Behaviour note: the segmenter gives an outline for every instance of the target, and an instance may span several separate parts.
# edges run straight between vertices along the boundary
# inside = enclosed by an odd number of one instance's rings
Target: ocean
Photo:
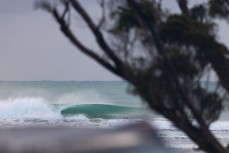
[[[109,81],[85,81],[81,82],[73,81],[27,81],[23,82],[17,81],[0,81],[0,128],[35,127],[63,127],[96,128],[109,128],[113,129],[129,124],[144,121],[148,121],[157,132],[160,138],[164,140],[166,147],[184,152],[193,152],[193,148],[197,148],[186,135],[176,128],[166,119],[150,111],[146,104],[137,96],[130,93],[131,86],[122,81],[117,82]],[[225,111],[219,120],[211,125],[211,130],[221,142],[226,146],[229,142],[229,112]]]

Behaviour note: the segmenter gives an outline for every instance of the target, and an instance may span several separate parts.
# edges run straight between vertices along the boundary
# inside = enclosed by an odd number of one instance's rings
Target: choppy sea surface
[[[0,81],[0,128],[31,127],[76,127],[99,128],[117,128],[124,125],[136,122],[145,121],[149,122],[158,133],[159,137],[163,139],[167,147],[173,149],[188,152],[193,152],[193,148],[198,147],[190,141],[187,136],[177,129],[167,120],[160,116],[153,113],[148,109],[147,105],[142,102],[140,98],[129,93],[128,90],[131,87],[124,82],[105,82],[93,81],[85,82],[67,81],[59,82],[51,81],[28,81],[24,82],[14,81],[10,82]],[[220,120],[212,124],[210,128],[219,140],[226,146],[229,142],[229,112],[224,112],[221,117]]]

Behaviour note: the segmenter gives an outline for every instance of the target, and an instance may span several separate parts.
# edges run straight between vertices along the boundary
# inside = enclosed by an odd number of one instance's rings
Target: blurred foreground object
[[[154,131],[151,126],[146,123],[142,123],[116,130],[92,129],[59,128],[33,128],[11,129],[1,129],[0,132],[1,136],[0,143],[0,152],[9,153],[73,153],[77,153],[81,152],[86,153],[99,153],[111,153],[115,152],[122,153],[147,153],[151,152],[158,153],[169,153],[169,151],[163,148],[161,142]]]

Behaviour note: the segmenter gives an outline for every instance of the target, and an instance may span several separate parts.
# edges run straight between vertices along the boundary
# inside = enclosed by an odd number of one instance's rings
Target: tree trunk
[[[203,150],[209,153],[228,153],[226,149],[222,146],[212,134],[209,130],[208,128],[204,129],[196,129],[192,127],[187,127],[182,129],[195,143],[199,145],[199,149]]]

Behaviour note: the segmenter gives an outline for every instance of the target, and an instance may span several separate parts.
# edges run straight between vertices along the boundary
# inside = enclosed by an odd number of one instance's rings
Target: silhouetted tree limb
[[[120,75],[120,73],[117,69],[100,57],[93,51],[84,46],[75,36],[71,30],[70,29],[70,28],[65,21],[63,17],[63,16],[60,15],[56,9],[54,9],[50,12],[52,12],[53,16],[59,24],[61,30],[72,43],[74,45],[78,48],[84,53],[95,60],[96,61],[112,72],[117,75]]]
[[[171,78],[173,79],[169,81],[172,86],[172,82],[174,82],[175,86],[174,90],[178,90],[179,94],[180,97],[183,102],[184,103],[191,109],[192,113],[193,114],[200,125],[201,131],[206,135],[204,136],[209,138],[207,139],[211,139],[212,145],[216,144],[217,150],[215,147],[213,151],[211,147],[212,152],[220,151],[221,152],[226,152],[225,150],[214,137],[210,132],[206,124],[202,118],[199,111],[193,105],[187,96],[183,91],[178,79],[178,78],[174,69],[163,50],[163,48],[160,42],[154,29],[154,27],[151,23],[149,18],[145,15],[134,1],[130,0],[127,1],[134,7],[134,8],[140,17],[144,22],[147,26],[151,34],[154,39],[155,44],[158,51],[162,56],[166,65],[167,65],[169,73],[167,73],[167,77],[170,79]],[[205,141],[200,142],[198,137],[194,137],[193,134],[188,135],[193,138],[193,140],[200,144],[202,144],[202,149],[206,150],[210,147],[207,145],[205,145]],[[187,3],[188,2],[180,0],[179,3],[183,13],[187,15]],[[166,115],[167,110],[163,113],[163,112],[160,108],[159,112],[165,115],[168,118],[173,121],[176,125],[182,129],[185,127],[179,125],[179,123],[177,123],[177,119],[175,120],[174,121],[172,117],[171,119],[171,113],[170,115]],[[184,107],[180,106],[179,102],[181,100],[175,99],[179,101],[174,104],[179,108],[180,108],[179,111],[184,109]],[[181,111],[182,115],[186,114]],[[190,130],[186,132],[190,134]],[[190,125],[186,126],[189,127]],[[185,121],[181,122],[184,123],[184,122]],[[195,132],[198,133],[200,132]],[[205,146],[206,148],[203,147]]]
[[[106,12],[105,9],[106,11],[105,5],[105,1],[103,0],[101,0],[100,4],[102,11],[102,16],[97,26],[98,29],[100,29],[104,23],[105,21],[106,16]]]
[[[116,66],[119,70],[122,66],[122,61],[116,56],[114,51],[110,48],[104,39],[103,35],[102,34],[98,28],[93,22],[92,20],[86,12],[78,2],[74,0],[71,0],[70,2],[75,10],[79,13],[88,25],[90,29],[93,33],[96,38],[99,45],[108,56],[113,60],[116,65]]]
[[[136,11],[147,26],[149,30],[150,31],[155,43],[156,47],[158,51],[162,56],[166,66],[167,66],[166,72],[167,71],[168,71],[167,76],[170,80],[171,86],[173,86],[172,83],[173,81],[175,86],[174,89],[174,90],[178,90],[180,98],[181,98],[183,102],[187,104],[191,109],[194,116],[196,116],[197,120],[199,120],[199,123],[203,126],[207,127],[207,126],[200,115],[200,112],[197,110],[195,108],[183,92],[175,70],[174,68],[168,59],[161,44],[160,40],[159,40],[157,35],[154,29],[155,29],[153,25],[149,22],[151,20],[147,18],[147,17],[140,9],[134,1],[130,0],[127,1],[136,9]],[[178,107],[180,104],[181,103],[178,103]],[[178,102],[180,101],[178,98]],[[182,109],[181,110],[184,108],[181,106]]]
[[[188,0],[177,0],[178,4],[180,9],[184,15],[189,16],[189,14],[188,3],[187,5],[188,1],[187,3]]]

